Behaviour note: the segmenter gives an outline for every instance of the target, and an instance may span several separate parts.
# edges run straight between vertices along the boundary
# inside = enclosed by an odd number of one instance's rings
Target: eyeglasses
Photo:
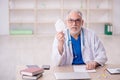
[[[77,20],[69,19],[68,20],[69,23],[75,23],[73,22],[78,23],[82,22],[81,21],[81,19],[75,19]]]

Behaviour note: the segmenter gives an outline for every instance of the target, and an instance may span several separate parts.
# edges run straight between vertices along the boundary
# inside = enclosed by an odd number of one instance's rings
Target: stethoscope
[[[67,44],[68,42],[68,47],[69,47],[71,42],[71,38],[70,33],[68,28],[67,30],[68,41]],[[82,28],[81,27],[82,37],[82,41],[83,47],[85,45],[84,32]]]

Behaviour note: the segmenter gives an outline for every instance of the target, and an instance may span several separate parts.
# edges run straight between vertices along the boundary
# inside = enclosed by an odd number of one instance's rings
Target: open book
[[[120,68],[107,68],[107,71],[111,74],[120,74]]]

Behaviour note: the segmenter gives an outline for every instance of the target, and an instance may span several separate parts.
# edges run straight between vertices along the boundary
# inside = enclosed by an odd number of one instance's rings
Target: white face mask
[[[66,27],[64,23],[61,19],[58,19],[55,25],[56,31],[59,32],[63,31],[65,28]]]

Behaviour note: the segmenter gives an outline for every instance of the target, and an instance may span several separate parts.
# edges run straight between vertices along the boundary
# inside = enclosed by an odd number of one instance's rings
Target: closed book
[[[23,79],[32,80],[30,79],[35,80],[36,80],[42,76],[42,73],[38,74],[33,76],[23,75],[22,76]]]
[[[42,68],[38,68],[32,67],[34,68],[27,68],[20,71],[20,72],[22,75],[26,75],[31,76],[39,74],[44,72],[44,69]]]

